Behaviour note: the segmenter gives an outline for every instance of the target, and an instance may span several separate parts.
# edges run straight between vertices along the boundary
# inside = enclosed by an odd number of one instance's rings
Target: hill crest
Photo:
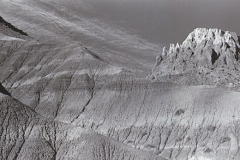
[[[162,53],[157,57],[155,65],[150,76],[151,79],[158,79],[166,81],[170,81],[176,83],[191,85],[227,85],[231,84],[236,86],[239,82],[238,81],[240,66],[239,62],[240,58],[239,47],[240,49],[239,37],[235,32],[225,31],[218,29],[198,28],[191,32],[188,36],[185,41],[181,44],[170,44],[169,49],[166,47],[164,47]]]

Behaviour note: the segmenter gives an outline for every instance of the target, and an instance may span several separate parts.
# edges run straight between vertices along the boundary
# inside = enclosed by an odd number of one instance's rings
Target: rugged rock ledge
[[[177,44],[170,44],[169,50],[165,47],[160,55],[157,57],[155,66],[149,78],[155,79],[166,80],[171,81],[176,83],[192,85],[201,85],[205,84],[212,85],[220,85],[224,86],[228,85],[235,86],[239,86],[240,64],[239,38],[236,33],[232,32],[215,29],[197,28],[191,33],[181,45]]]

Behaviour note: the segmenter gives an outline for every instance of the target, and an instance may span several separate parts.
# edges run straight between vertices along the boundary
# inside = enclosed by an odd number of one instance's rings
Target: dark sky
[[[240,34],[240,0],[84,0],[94,7],[92,9],[95,14],[95,17],[106,21],[110,24],[122,27],[137,34],[150,41],[163,44],[182,42],[187,36],[191,32],[197,27],[218,28],[220,29],[234,31]]]

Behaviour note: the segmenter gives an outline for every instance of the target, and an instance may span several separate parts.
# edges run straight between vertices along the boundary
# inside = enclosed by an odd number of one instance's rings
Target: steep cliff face
[[[174,82],[178,83],[194,85],[204,84],[208,84],[229,85],[230,83],[238,86],[239,81],[237,77],[240,75],[239,68],[240,70],[240,66],[239,55],[240,57],[239,49],[240,45],[239,42],[239,38],[236,33],[227,31],[226,32],[219,29],[215,29],[197,28],[191,33],[181,45],[177,44],[178,45],[170,44],[168,51],[165,47],[162,53],[157,58],[156,63],[152,72],[151,78],[163,79],[167,79]]]

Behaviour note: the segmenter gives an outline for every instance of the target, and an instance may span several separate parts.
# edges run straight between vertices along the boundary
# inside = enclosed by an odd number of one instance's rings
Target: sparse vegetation
[[[175,114],[177,116],[184,114],[186,112],[182,109],[180,109],[176,111]]]

